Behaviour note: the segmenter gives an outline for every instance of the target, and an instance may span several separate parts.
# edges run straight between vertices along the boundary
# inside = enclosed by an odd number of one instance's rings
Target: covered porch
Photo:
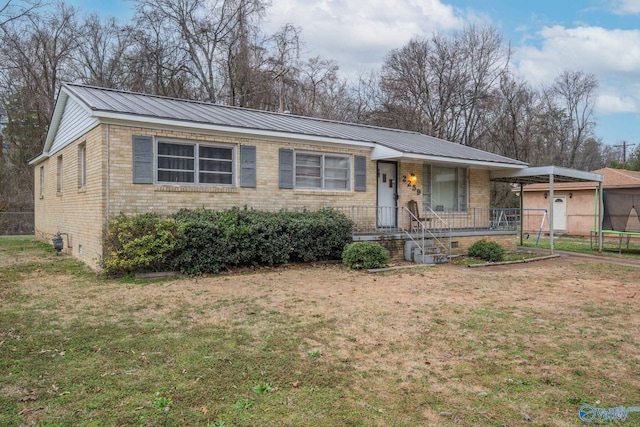
[[[464,210],[450,211],[432,208],[423,203],[418,209],[411,193],[406,197],[395,197],[395,206],[362,206],[346,206],[334,208],[344,214],[354,222],[352,237],[354,241],[372,240],[386,243],[386,246],[396,246],[396,250],[402,249],[405,260],[424,262],[427,256],[431,261],[434,254],[446,256],[447,260],[453,254],[465,252],[469,245],[482,238],[499,242],[507,248],[516,248],[518,235],[522,245],[522,188],[525,184],[537,182],[550,183],[550,213],[549,217],[551,244],[551,253],[553,253],[553,182],[566,182],[595,181],[602,185],[602,175],[551,166],[516,169],[488,171],[488,181],[505,182],[520,187],[520,208],[497,208],[469,207]],[[598,244],[601,251],[602,242]]]

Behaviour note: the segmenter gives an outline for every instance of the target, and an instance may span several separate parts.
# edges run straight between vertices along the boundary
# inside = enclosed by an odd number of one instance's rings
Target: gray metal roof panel
[[[517,165],[525,166],[526,163],[480,150],[414,132],[334,121],[256,110],[150,95],[65,83],[64,88],[94,111],[109,112],[142,117],[157,118],[257,130],[269,131],[345,140],[376,143],[406,153],[411,154]]]

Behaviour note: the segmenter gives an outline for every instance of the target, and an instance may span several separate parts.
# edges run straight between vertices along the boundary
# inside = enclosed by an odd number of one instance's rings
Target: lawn
[[[607,256],[611,255],[640,260],[640,235],[631,237],[627,243],[626,237],[621,243],[618,237],[607,235],[603,241],[603,250],[602,255]],[[568,251],[591,254],[597,254],[598,244],[595,236],[592,241],[589,237],[571,236],[556,236],[554,239],[554,250]],[[548,236],[540,238],[538,244],[536,244],[536,236],[530,234],[528,239],[523,240],[523,247],[536,247],[548,249],[550,245]]]
[[[371,274],[351,271],[339,265],[288,266],[232,272],[217,276],[146,281],[102,279],[68,256],[56,256],[49,246],[23,238],[0,238],[0,425],[49,425],[344,426],[407,426],[430,425],[457,426],[582,425],[577,412],[583,404],[604,408],[640,406],[640,268],[569,258],[479,269],[448,265]],[[629,413],[627,424],[640,424],[640,413]]]

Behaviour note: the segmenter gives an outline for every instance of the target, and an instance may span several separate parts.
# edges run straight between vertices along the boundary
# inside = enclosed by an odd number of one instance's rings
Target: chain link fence
[[[35,233],[34,220],[34,212],[0,212],[0,235],[32,235]]]

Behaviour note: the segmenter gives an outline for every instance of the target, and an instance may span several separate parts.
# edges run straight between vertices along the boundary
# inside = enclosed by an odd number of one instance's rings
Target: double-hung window
[[[86,143],[81,143],[78,148],[78,188],[81,189],[86,188]]]
[[[424,185],[423,207],[432,209],[435,211],[468,212],[468,169],[457,167],[447,167],[424,165],[424,175],[423,179]]]
[[[43,198],[45,194],[45,173],[44,166],[41,166],[40,169],[40,198]]]
[[[63,159],[62,155],[61,155],[57,157],[57,187],[56,189],[58,194],[61,194],[63,191]]]
[[[346,155],[300,152],[296,152],[295,157],[295,184],[296,188],[320,189],[333,190],[349,190],[351,187],[350,179],[351,175],[351,157]]]
[[[233,146],[218,145],[202,143],[198,143],[159,141],[157,145],[157,182],[164,183],[198,184],[207,185],[234,185],[234,166],[235,152]]]

